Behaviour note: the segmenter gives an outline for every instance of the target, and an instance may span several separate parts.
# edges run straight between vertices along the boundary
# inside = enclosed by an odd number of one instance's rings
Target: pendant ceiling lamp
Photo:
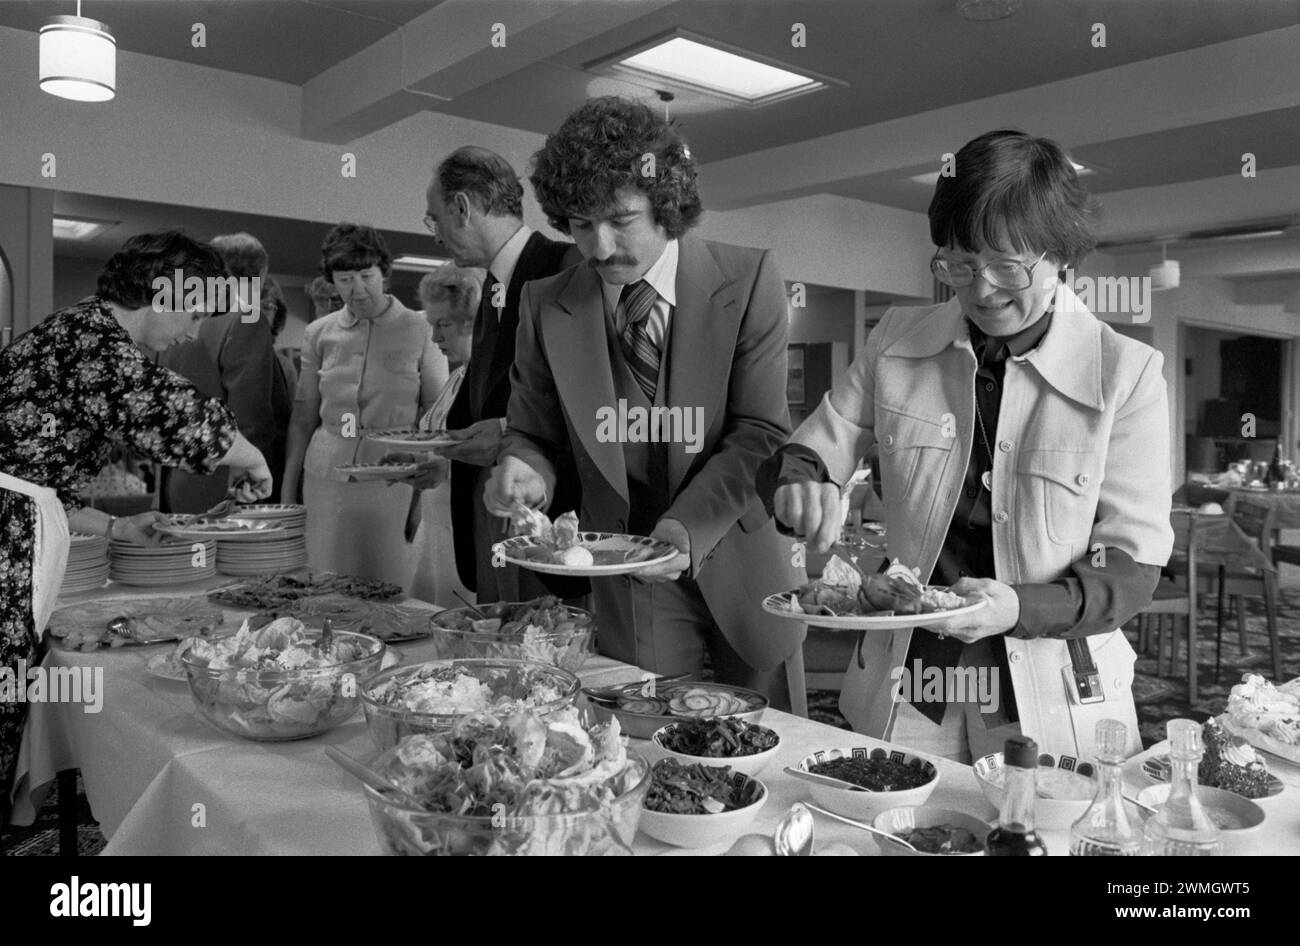
[[[76,16],[55,16],[42,25],[39,36],[39,87],[51,94],[74,101],[97,102],[110,100],[115,96],[116,78],[116,40],[107,24],[81,16],[81,4],[78,0]]]

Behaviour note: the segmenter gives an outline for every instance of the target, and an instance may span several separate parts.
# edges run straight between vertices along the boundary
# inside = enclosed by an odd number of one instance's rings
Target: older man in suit
[[[582,487],[580,523],[585,530],[653,535],[677,547],[677,557],[630,577],[592,579],[601,652],[657,672],[699,671],[708,650],[718,680],[756,687],[783,704],[788,698],[780,665],[800,647],[804,627],[763,613],[761,598],[802,582],[789,541],[780,538],[752,486],[757,465],[790,429],[786,400],[787,312],[784,288],[769,252],[705,242],[687,232],[702,213],[690,152],[675,130],[640,104],[609,98],[592,100],[569,117],[535,157],[534,189],[553,226],[572,235],[587,263],[524,288],[505,443],[484,498],[493,512],[506,517],[518,506],[543,507],[557,489],[556,459],[573,455]],[[656,416],[668,424],[638,424]]]
[[[488,269],[474,328],[471,355],[464,379],[447,417],[450,436],[462,442],[438,452],[451,461],[451,510],[457,569],[462,583],[476,592],[478,602],[527,600],[550,591],[570,599],[588,594],[586,581],[548,579],[544,585],[535,574],[512,568],[491,568],[491,545],[505,535],[500,521],[488,515],[482,500],[484,483],[500,448],[510,393],[510,368],[514,360],[520,295],[526,282],[553,274],[581,260],[573,244],[554,241],[524,225],[522,217],[522,183],[507,161],[488,149],[469,146],[456,150],[439,164],[427,192],[426,226],[446,245],[458,266]],[[576,506],[576,478],[570,478],[570,493],[560,500],[562,509]]]

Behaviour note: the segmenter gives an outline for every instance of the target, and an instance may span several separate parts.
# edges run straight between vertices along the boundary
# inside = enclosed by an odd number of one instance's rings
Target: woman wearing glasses
[[[1131,690],[1133,652],[1117,628],[1147,606],[1171,549],[1168,412],[1161,354],[1115,332],[1088,312],[1062,279],[1095,245],[1086,221],[1089,199],[1065,153],[1052,141],[1000,130],[970,141],[956,156],[956,176],[940,178],[929,209],[935,279],[954,288],[955,297],[940,305],[889,310],[869,336],[862,354],[785,447],[760,470],[759,487],[781,526],[822,552],[838,537],[843,517],[839,490],[868,448],[877,445],[891,557],[919,570],[920,580],[987,603],[973,612],[924,629],[864,633],[845,680],[840,707],[856,730],[925,752],[965,761],[1001,749],[1006,736],[1026,732],[1054,759],[1090,757],[1095,721],[1110,717],[1129,723],[1130,750],[1140,749]]]

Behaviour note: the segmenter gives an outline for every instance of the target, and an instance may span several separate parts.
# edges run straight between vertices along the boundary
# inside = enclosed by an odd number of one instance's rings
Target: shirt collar
[[[392,301],[384,313],[370,320],[371,322],[382,325],[388,323],[402,308],[401,304],[397,298],[388,293]],[[346,305],[338,312],[340,325],[345,328],[352,328],[360,324],[362,320],[355,318]]]
[[[989,360],[1004,360],[1008,357],[1022,356],[1037,346],[1050,329],[1054,315],[1054,304],[1039,320],[1032,325],[1010,336],[1000,337],[987,336],[971,319],[965,319],[970,336],[972,347],[978,360],[982,363]]]
[[[522,223],[517,231],[510,237],[493,258],[488,268],[495,280],[505,286],[509,286],[518,262],[533,231],[528,225]]]
[[[671,239],[667,243],[660,256],[642,277],[670,307],[676,307],[676,291],[677,275],[680,252],[680,245],[678,239]],[[614,311],[624,286],[607,283],[602,277],[601,281],[604,297],[609,311]]]

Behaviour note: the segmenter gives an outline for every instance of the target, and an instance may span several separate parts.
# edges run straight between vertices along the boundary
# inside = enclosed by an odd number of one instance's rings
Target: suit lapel
[[[726,411],[726,389],[738,334],[740,313],[736,298],[705,244],[695,236],[687,235],[681,238],[676,285],[678,300],[671,319],[668,369],[667,404],[692,412],[699,406],[704,409],[704,428],[696,434],[703,438],[705,430],[713,427],[718,411]],[[670,495],[675,495],[694,462],[702,460],[704,452],[688,454],[683,443],[672,443],[668,446]]]
[[[564,314],[545,323],[546,352],[559,397],[569,414],[584,450],[610,484],[626,501],[628,496],[626,467],[622,444],[598,442],[596,435],[598,409],[617,407],[609,353],[600,277],[589,266],[583,265],[570,270],[570,277],[556,297],[556,303]]]

